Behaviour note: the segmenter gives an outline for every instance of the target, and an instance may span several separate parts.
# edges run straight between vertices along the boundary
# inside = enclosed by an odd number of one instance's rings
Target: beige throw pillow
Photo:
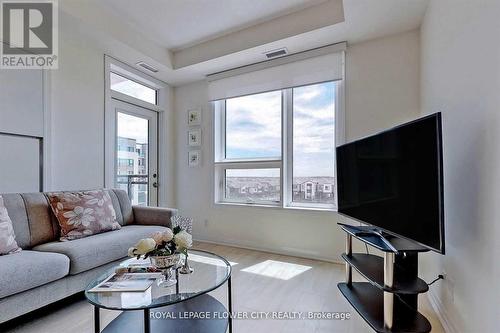
[[[8,214],[6,207],[4,206],[4,202],[2,196],[0,196],[0,255],[8,254],[20,251],[21,250],[18,245],[16,241],[13,227],[12,222]]]
[[[49,193],[47,195],[51,207],[58,221],[61,228],[61,235],[60,240],[65,241],[77,239],[104,232],[122,228],[116,220],[116,213],[113,207],[111,199],[108,193],[102,190],[92,190],[94,191],[71,192]]]

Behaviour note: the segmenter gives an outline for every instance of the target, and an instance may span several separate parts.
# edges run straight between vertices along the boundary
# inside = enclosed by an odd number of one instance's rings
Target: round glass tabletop
[[[85,290],[85,295],[89,302],[97,307],[115,310],[135,310],[153,308],[165,306],[181,302],[209,292],[219,287],[227,281],[231,274],[231,267],[229,262],[224,258],[213,253],[200,250],[190,250],[188,258],[189,264],[194,270],[191,274],[178,274],[178,283],[179,289],[176,293],[176,285],[169,287],[161,287],[154,283],[145,292],[89,292],[89,290],[95,287],[109,277],[115,271],[116,267],[112,268],[88,285]],[[127,259],[118,266],[126,266],[137,259]]]

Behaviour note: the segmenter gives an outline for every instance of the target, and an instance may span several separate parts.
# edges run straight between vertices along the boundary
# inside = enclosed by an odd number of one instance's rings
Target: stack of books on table
[[[135,260],[116,268],[115,273],[112,274],[106,279],[88,291],[91,292],[142,292],[147,290],[161,275],[161,271],[156,268],[157,267],[152,266],[149,260]]]

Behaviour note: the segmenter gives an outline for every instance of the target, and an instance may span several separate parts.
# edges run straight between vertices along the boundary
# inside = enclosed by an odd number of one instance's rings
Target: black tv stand
[[[341,255],[346,263],[346,282],[338,283],[338,287],[343,295],[367,323],[377,332],[389,333],[394,332],[417,332],[425,333],[430,332],[431,326],[428,320],[418,312],[418,294],[429,291],[427,283],[418,277],[418,253],[429,250],[410,241],[387,234],[369,226],[355,226],[338,223],[346,233],[346,252]],[[352,252],[352,245],[353,237],[383,252],[384,258],[378,255]],[[356,269],[368,282],[352,282],[352,268]]]

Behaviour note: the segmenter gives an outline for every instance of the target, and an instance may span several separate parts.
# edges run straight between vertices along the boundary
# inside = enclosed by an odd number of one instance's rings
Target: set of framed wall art
[[[201,149],[202,143],[201,116],[202,118],[201,107],[196,109],[192,109],[187,111],[188,130],[188,148],[190,148],[188,151],[188,167],[198,167],[201,163]],[[191,148],[196,148],[194,147],[198,147],[198,149],[191,150]]]

